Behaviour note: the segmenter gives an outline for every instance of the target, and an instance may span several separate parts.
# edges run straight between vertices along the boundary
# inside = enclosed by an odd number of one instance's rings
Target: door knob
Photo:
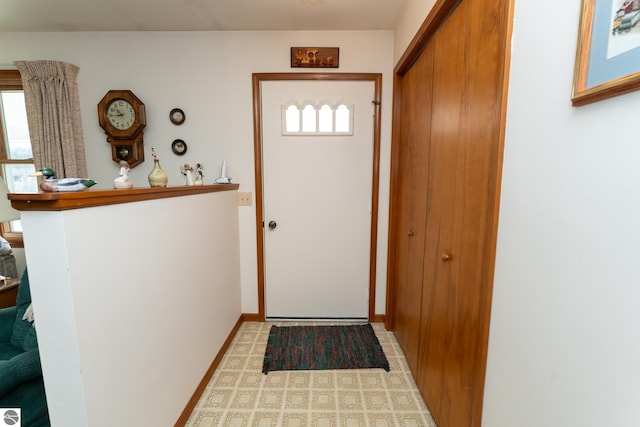
[[[276,229],[277,225],[277,223],[273,220],[268,223],[268,225],[269,229],[273,230]]]
[[[441,259],[444,263],[445,262],[451,261],[451,255],[446,253],[442,253],[441,255]]]
[[[407,232],[408,236],[413,236],[414,234],[415,233],[411,230]]]

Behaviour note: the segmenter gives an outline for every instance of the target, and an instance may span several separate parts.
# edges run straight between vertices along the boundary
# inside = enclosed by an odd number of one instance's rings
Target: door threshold
[[[365,317],[351,317],[347,318],[343,317],[283,317],[266,317],[266,321],[271,322],[330,322],[339,323],[368,322],[368,319]]]

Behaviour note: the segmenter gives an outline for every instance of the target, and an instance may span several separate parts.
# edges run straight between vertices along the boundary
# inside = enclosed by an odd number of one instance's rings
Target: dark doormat
[[[371,324],[359,325],[301,326],[290,326],[284,327],[272,326],[270,330],[264,360],[262,372],[266,374],[270,371],[289,370],[318,370],[341,369],[383,368],[386,372],[390,370],[388,361],[376,336]]]

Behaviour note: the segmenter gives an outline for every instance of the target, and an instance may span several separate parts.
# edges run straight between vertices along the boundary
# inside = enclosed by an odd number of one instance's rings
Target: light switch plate
[[[252,204],[252,193],[250,192],[238,192],[238,206],[251,206]]]

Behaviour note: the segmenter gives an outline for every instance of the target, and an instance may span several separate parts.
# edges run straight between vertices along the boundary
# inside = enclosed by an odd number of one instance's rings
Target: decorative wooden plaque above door
[[[339,47],[291,47],[291,67],[294,68],[299,67],[322,68],[339,68]]]

